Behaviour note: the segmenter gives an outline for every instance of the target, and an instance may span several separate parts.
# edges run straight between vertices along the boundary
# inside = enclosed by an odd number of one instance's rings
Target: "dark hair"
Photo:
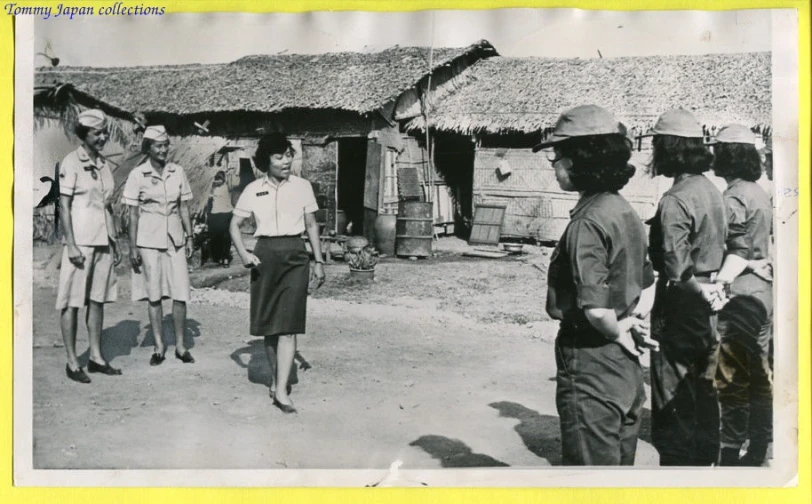
[[[761,159],[755,146],[751,144],[739,143],[718,143],[713,146],[714,152],[714,156],[712,165],[715,175],[722,177],[730,177],[739,178],[748,181],[757,181],[760,177],[762,172]]]
[[[77,122],[74,128],[74,132],[77,137],[83,141],[86,139],[87,135],[91,129],[91,128],[82,124]]]
[[[143,138],[142,141],[141,148],[141,152],[145,154],[148,154],[152,146],[155,142],[156,141],[150,138]]]
[[[225,179],[225,172],[222,170],[220,170],[215,173],[214,179],[220,179],[218,178]]]
[[[89,132],[95,129],[77,122],[74,127],[74,133],[80,140],[84,141],[86,138]],[[102,128],[98,128],[110,132],[107,129],[107,125]]]
[[[702,138],[689,138],[670,135],[655,135],[652,142],[653,148],[653,154],[650,166],[653,176],[662,175],[666,177],[673,177],[685,173],[700,174],[709,170],[713,157]]]
[[[260,139],[254,157],[254,164],[259,171],[265,173],[269,170],[270,164],[270,156],[276,154],[283,154],[289,151],[294,151],[292,144],[283,133],[276,132],[264,135]]]
[[[631,156],[632,142],[621,134],[610,134],[608,135],[595,135],[576,137],[558,143],[555,147],[561,156],[569,159],[573,166],[568,170],[570,181],[577,190],[591,193],[602,192],[616,192],[623,188],[635,173],[635,167],[627,163]]]

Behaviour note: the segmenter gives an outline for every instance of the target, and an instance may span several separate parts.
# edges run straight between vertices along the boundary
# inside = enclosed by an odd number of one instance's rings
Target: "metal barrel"
[[[432,202],[408,201],[400,201],[398,207],[398,213],[396,225],[396,252],[398,256],[419,257],[430,257],[432,253],[433,221],[433,206]]]

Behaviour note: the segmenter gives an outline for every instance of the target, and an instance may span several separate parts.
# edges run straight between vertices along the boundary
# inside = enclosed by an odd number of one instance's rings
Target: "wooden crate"
[[[506,205],[500,204],[478,204],[475,210],[473,222],[468,244],[477,244],[498,245],[501,235],[501,229],[506,209]]]

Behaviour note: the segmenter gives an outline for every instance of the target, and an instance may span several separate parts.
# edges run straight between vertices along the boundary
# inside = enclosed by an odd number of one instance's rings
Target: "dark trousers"
[[[702,298],[675,287],[659,286],[652,316],[652,334],[660,343],[660,351],[651,353],[652,421],[652,442],[659,453],[661,466],[708,466],[718,461],[719,445],[720,412],[715,381],[719,349],[716,317]]]
[[[213,213],[209,214],[208,224],[210,244],[211,256],[212,260],[217,262],[230,259],[231,240],[229,232],[229,227],[232,215],[230,211],[229,213]]]
[[[765,447],[772,439],[772,419],[773,411],[772,374],[770,358],[770,348],[772,340],[772,284],[749,273],[738,278],[731,287],[732,299],[719,314],[719,330],[721,337],[721,347],[717,383],[722,414],[721,443],[723,447],[740,448],[749,437],[751,445]]]
[[[560,421],[562,448],[562,464],[567,465],[634,465],[642,409],[645,399],[643,371],[638,359],[626,353],[619,345],[609,342],[592,327],[566,328],[563,323],[556,342],[557,386],[556,403]]]

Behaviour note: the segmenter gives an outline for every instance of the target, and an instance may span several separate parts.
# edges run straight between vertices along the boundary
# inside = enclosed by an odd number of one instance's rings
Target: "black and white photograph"
[[[572,9],[502,9],[473,11],[254,13],[148,13],[137,17],[16,15],[14,447],[15,484],[26,486],[113,486],[568,487],[572,486],[767,487],[791,486],[798,467],[798,18],[796,10],[660,11],[588,11]]]

